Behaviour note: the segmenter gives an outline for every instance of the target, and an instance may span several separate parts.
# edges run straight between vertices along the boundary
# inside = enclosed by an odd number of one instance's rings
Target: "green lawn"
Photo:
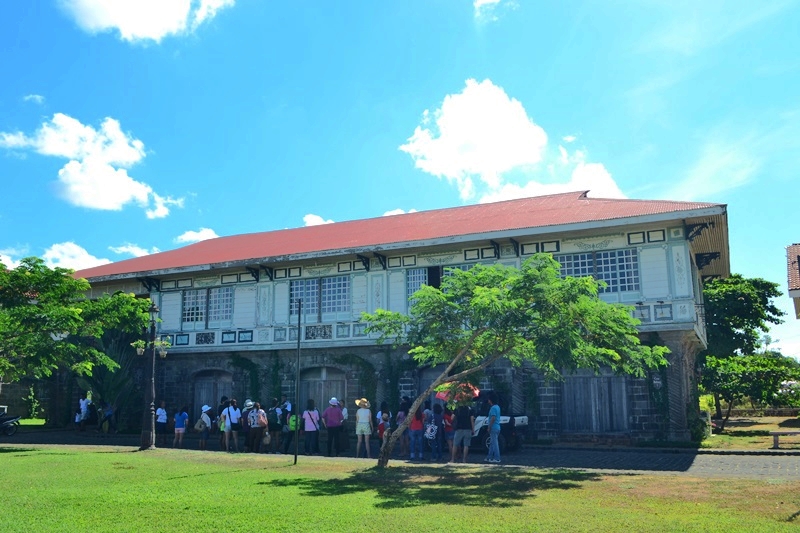
[[[399,462],[382,473],[371,468],[374,462],[300,457],[298,466],[291,466],[292,456],[235,455],[174,450],[134,452],[129,448],[48,446],[14,447],[0,446],[2,477],[0,531],[319,531],[353,532],[366,531],[467,531],[699,531],[753,532],[800,531],[800,482],[737,480],[704,480],[680,476],[609,475],[565,470],[546,471],[509,467],[460,466],[409,466]]]

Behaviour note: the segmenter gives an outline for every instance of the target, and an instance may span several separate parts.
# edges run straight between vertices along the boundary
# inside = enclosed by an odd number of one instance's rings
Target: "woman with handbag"
[[[307,403],[307,407],[302,416],[304,424],[305,438],[304,449],[306,455],[314,455],[319,453],[319,431],[320,415],[318,411],[315,407],[315,403],[313,399],[308,399]]]
[[[260,402],[255,402],[248,415],[249,428],[248,437],[248,447],[251,453],[259,453],[262,443],[263,436],[268,424],[265,411],[261,407]]]

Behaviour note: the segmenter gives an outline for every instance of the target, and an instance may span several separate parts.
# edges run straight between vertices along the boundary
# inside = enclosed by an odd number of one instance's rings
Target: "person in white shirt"
[[[373,431],[373,427],[372,416],[370,408],[370,403],[365,397],[355,401],[359,408],[356,413],[356,433],[357,437],[356,458],[359,457],[362,441],[364,443],[367,459],[371,458],[370,441],[370,436]]]
[[[230,404],[223,412],[225,416],[225,449],[230,452],[231,437],[233,441],[234,452],[238,454],[238,433],[241,428],[241,411],[237,408],[237,403],[235,399],[231,399]]]
[[[199,450],[205,450],[210,431],[211,421],[209,413],[213,409],[207,405],[203,405],[202,409],[202,413],[200,417],[204,426],[200,433]]]
[[[160,403],[160,407],[156,411],[156,433],[157,443],[165,447],[167,443],[167,419],[168,415],[166,409],[166,403],[163,399]]]

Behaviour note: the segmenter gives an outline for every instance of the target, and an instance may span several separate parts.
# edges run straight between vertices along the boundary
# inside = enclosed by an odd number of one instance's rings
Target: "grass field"
[[[678,476],[612,475],[566,470],[535,470],[511,467],[397,465],[382,472],[372,469],[373,462],[302,456],[295,467],[290,456],[236,455],[174,450],[133,452],[128,448],[60,446],[11,447],[1,445],[2,477],[0,531],[324,531],[349,532],[372,531],[638,531],[759,532],[800,531],[800,482],[740,480],[709,480]]]
[[[714,435],[702,443],[702,448],[749,450],[765,450],[771,448],[773,439],[769,434],[770,431],[777,431],[784,430],[793,431],[800,430],[800,419],[796,418],[774,417],[761,417],[743,418],[731,418],[726,425],[723,433]],[[788,450],[800,450],[800,436],[786,436],[780,438],[780,448]]]

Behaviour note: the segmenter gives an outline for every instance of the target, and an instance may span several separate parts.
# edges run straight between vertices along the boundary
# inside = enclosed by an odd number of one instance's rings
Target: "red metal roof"
[[[800,244],[793,244],[787,247],[787,260],[788,282],[789,290],[800,290]]]
[[[265,262],[269,259],[318,252],[374,247],[379,252],[380,246],[510,230],[556,226],[695,210],[723,206],[723,204],[652,200],[605,199],[587,197],[588,191],[584,191],[441,209],[290,229],[221,237],[200,242],[176,249],[81,270],[75,273],[75,277],[92,278],[140,273],[185,267],[241,261]]]

